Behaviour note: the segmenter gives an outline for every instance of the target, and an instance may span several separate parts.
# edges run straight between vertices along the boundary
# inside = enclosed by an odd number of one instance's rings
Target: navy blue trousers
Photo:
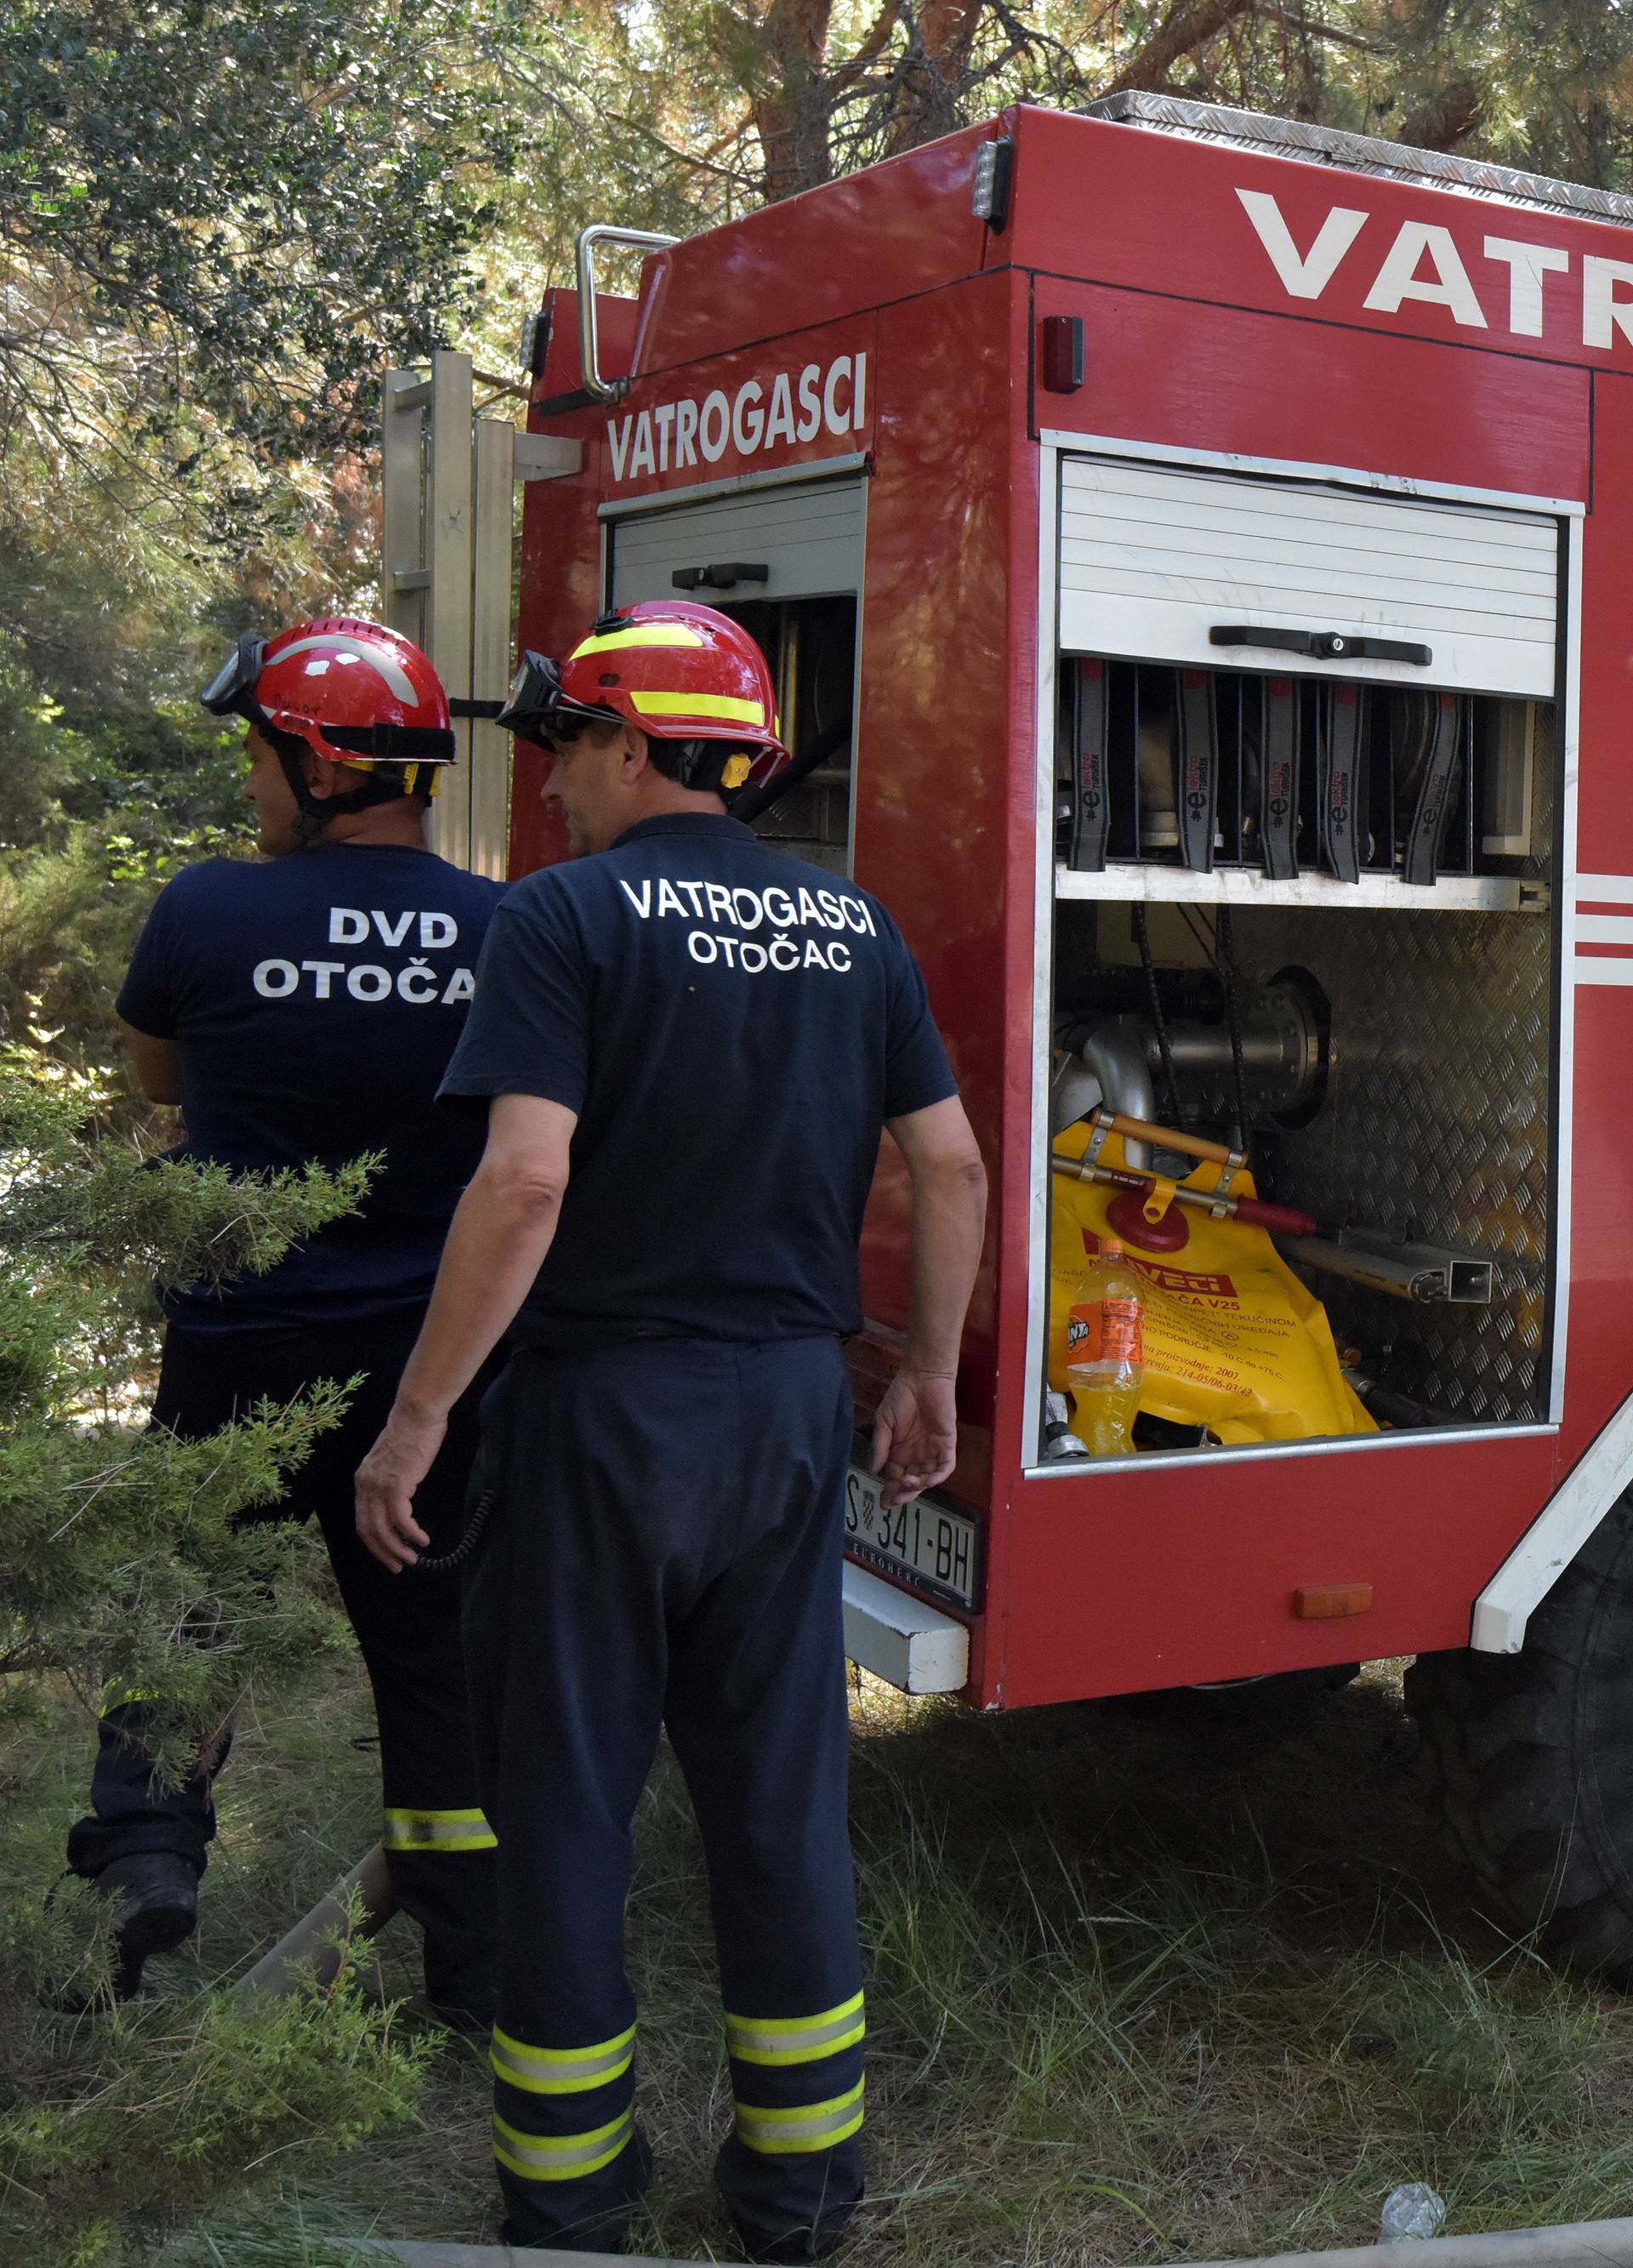
[[[265,1398],[282,1405],[314,1381],[367,1372],[338,1427],[320,1436],[280,1504],[248,1513],[248,1519],[317,1520],[372,1684],[380,1738],[385,1841],[394,1891],[423,1933],[427,1995],[440,2007],[486,2021],[493,2005],[495,1871],[492,1834],[479,1808],[460,1629],[461,1583],[458,1573],[392,1576],[363,1547],[354,1529],[354,1473],[383,1425],[423,1313],[417,1307],[342,1329],[217,1334],[173,1327],[166,1335],[152,1421],[191,1440],[212,1432]],[[101,1720],[89,1815],[71,1830],[67,1857],[73,1871],[92,1877],[119,1858],[146,1852],[174,1852],[203,1871],[216,1824],[211,1792],[230,1744],[224,1735],[184,1785],[157,1779],[143,1736],[147,1712],[137,1699],[110,1705]],[[474,1389],[455,1412],[443,1451],[416,1497],[416,1513],[441,1550],[460,1532],[467,1479],[474,1456],[480,1393]]]
[[[624,1969],[623,1927],[636,1806],[665,1727],[693,1800],[707,1858],[736,2120],[716,2162],[721,2192],[750,2251],[832,2234],[862,2198],[863,2005],[847,1814],[848,1727],[841,1593],[843,1483],[852,1424],[847,1374],[837,1343],[817,1337],[751,1346],[671,1338],[574,1357],[519,1354],[483,1404],[480,1481],[496,1491],[497,1513],[467,1594],[466,1628],[482,1804],[499,1837],[499,1984],[494,2047],[496,2154],[511,2242],[595,2250],[615,2242],[649,2169],[634,2112],[635,2002]]]

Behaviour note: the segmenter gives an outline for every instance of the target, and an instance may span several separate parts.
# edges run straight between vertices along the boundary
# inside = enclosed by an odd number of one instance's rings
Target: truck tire
[[[1425,1788],[1485,1915],[1561,1964],[1599,1974],[1625,1988],[1633,1984],[1633,1501],[1624,1495],[1530,1617],[1523,1650],[1514,1656],[1460,1652],[1422,1656],[1406,1675],[1405,1701],[1420,1730]]]

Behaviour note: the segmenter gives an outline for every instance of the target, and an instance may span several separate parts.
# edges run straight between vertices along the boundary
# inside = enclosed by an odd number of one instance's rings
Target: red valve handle
[[[1274,1234],[1293,1237],[1317,1237],[1320,1233],[1319,1222],[1304,1211],[1257,1198],[1219,1197],[1180,1183],[1173,1193],[1179,1204],[1203,1211],[1211,1211],[1217,1204],[1228,1215]],[[1156,1185],[1151,1176],[1122,1167],[1111,1167],[1081,1159],[1056,1156],[1052,1160],[1053,1169],[1063,1174],[1114,1186],[1146,1199]],[[1147,1132],[1163,1134],[1166,1130],[1145,1129]]]
[[[1236,1216],[1246,1223],[1262,1227],[1271,1233],[1296,1237],[1313,1237],[1319,1233],[1319,1226],[1314,1219],[1298,1210],[1253,1197],[1244,1197],[1234,1202]]]

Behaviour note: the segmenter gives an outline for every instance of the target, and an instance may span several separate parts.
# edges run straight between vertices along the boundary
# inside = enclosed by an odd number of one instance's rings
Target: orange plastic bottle
[[[1067,1336],[1067,1383],[1073,1400],[1072,1431],[1095,1457],[1133,1453],[1132,1432],[1144,1373],[1143,1351],[1144,1302],[1140,1279],[1127,1264],[1121,1241],[1103,1237],[1097,1256],[1080,1281],[1078,1296],[1070,1309]]]

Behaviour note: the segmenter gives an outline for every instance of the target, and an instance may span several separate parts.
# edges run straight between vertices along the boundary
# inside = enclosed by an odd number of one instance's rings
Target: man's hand
[[[872,1469],[885,1478],[880,1500],[887,1509],[907,1501],[946,1478],[954,1467],[957,1444],[953,1376],[901,1368],[878,1405],[872,1440]]]
[[[884,1476],[882,1504],[892,1508],[946,1478],[954,1466],[957,1447],[954,1386],[962,1329],[982,1244],[986,1184],[981,1154],[960,1101],[954,1097],[888,1122],[888,1130],[901,1153],[911,1182],[911,1295],[902,1363],[879,1407],[873,1435],[872,1469]]]
[[[358,1535],[371,1553],[394,1573],[417,1563],[416,1547],[424,1548],[431,1540],[413,1517],[412,1495],[431,1467],[446,1432],[446,1418],[414,1417],[400,1406],[394,1407],[383,1432],[357,1471],[356,1491],[356,1521]]]
[[[446,1432],[446,1413],[460,1401],[513,1320],[550,1248],[569,1174],[570,1141],[577,1119],[562,1105],[525,1094],[502,1094],[492,1100],[483,1158],[455,1210],[425,1322],[398,1385],[397,1398],[386,1429],[357,1474],[357,1529],[366,1548],[394,1572],[413,1565],[429,1539],[412,1516],[412,1494],[430,1469]]]

